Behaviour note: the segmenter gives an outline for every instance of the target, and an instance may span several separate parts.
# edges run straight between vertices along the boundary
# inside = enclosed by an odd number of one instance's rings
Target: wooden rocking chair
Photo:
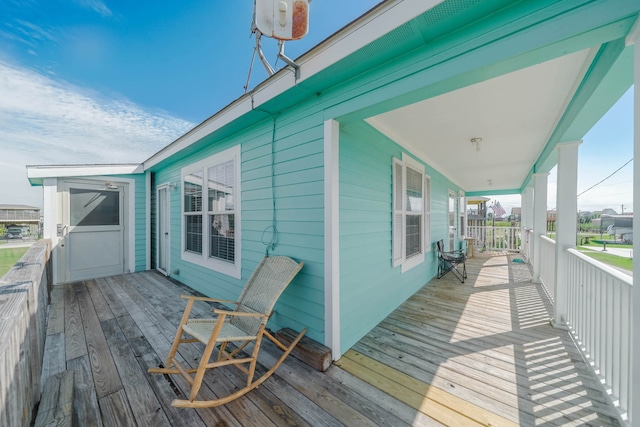
[[[285,346],[266,330],[266,325],[272,313],[273,307],[284,290],[301,269],[304,263],[298,263],[290,258],[281,256],[275,256],[264,258],[248,280],[237,302],[201,297],[182,295],[188,301],[167,359],[165,367],[150,368],[148,373],[181,374],[191,386],[190,400],[175,399],[171,405],[177,407],[200,408],[223,405],[249,392],[261,384],[272,375],[289,354],[306,332],[305,328],[289,346]],[[213,400],[196,400],[206,370],[233,364],[247,375],[247,383],[245,387],[225,397]],[[272,368],[254,381],[255,370],[261,342],[264,335],[284,352]],[[201,342],[206,346],[197,368],[188,369],[178,362],[176,355],[179,344]],[[189,315],[196,300],[236,304],[235,310],[226,310],[212,309],[218,317],[210,319],[190,319]],[[253,349],[248,357],[241,357],[240,352],[253,342]],[[210,359],[216,345],[220,346],[217,359],[211,363]],[[237,343],[235,349],[228,351],[227,345],[232,342]],[[183,338],[183,334],[189,335],[194,338]]]

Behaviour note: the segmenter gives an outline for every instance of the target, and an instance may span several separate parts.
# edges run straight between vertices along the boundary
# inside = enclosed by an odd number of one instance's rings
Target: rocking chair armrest
[[[269,314],[259,313],[241,312],[225,310],[217,309],[212,309],[213,313],[218,314],[223,314],[227,316],[251,317],[269,317]]]
[[[219,299],[214,298],[204,297],[189,295],[180,295],[180,297],[186,299],[199,301],[216,302],[223,303],[238,304],[238,302],[229,300]]]

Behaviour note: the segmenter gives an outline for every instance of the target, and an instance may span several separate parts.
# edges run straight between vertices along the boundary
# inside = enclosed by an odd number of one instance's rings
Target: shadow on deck
[[[177,409],[170,406],[172,400],[187,394],[187,384],[178,376],[148,375],[146,369],[163,363],[185,304],[178,296],[192,291],[151,271],[63,285],[53,289],[43,371],[44,378],[67,369],[74,369],[76,382],[75,407],[80,425],[197,426],[236,426],[442,425],[618,425],[613,414],[568,334],[549,325],[550,305],[540,286],[530,282],[529,266],[512,263],[509,255],[476,257],[468,261],[469,279],[462,285],[454,277],[435,278],[376,327],[324,374],[290,357],[264,385],[228,405],[207,409]],[[204,397],[224,395],[242,386],[244,379],[235,368],[205,375]],[[266,344],[259,369],[270,366],[278,352]],[[192,365],[197,354],[197,343],[180,355]],[[205,317],[211,308],[204,302],[195,307],[195,313]]]

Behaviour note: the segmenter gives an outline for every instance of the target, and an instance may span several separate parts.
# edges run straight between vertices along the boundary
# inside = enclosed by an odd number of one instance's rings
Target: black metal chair
[[[446,252],[444,249],[444,244],[442,239],[436,242],[438,259],[438,271],[437,278],[439,279],[447,273],[450,272],[455,276],[463,283],[467,277],[465,261],[467,260],[464,251],[460,250]],[[458,265],[462,265],[462,273],[458,269]]]

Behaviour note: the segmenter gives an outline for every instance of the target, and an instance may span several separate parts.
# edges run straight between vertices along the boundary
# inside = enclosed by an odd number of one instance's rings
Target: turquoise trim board
[[[549,172],[557,162],[557,156],[555,148],[559,142],[578,140],[582,138],[631,86],[633,82],[633,46],[624,47],[624,39],[621,38],[601,46],[582,82],[568,106],[564,114],[539,157],[521,186],[522,190],[532,182],[533,172]],[[633,22],[628,21],[629,28]]]
[[[341,127],[339,148],[340,178],[340,300],[341,350],[346,351],[404,301],[436,275],[437,265],[434,250],[427,252],[423,263],[402,274],[402,267],[392,267],[392,158],[402,158],[404,149],[367,124],[362,122]],[[431,248],[438,239],[447,239],[448,191],[452,190],[457,193],[460,189],[427,164],[422,163],[425,167],[425,173],[431,177]]]

